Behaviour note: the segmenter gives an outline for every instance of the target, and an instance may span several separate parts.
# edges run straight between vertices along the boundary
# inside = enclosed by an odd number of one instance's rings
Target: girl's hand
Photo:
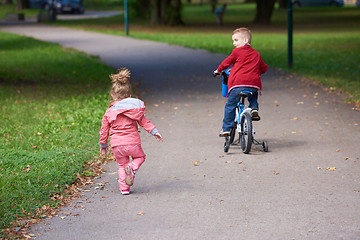
[[[107,153],[107,148],[100,148],[100,154],[102,155],[106,155]]]
[[[163,139],[160,133],[158,132],[154,135],[158,142],[159,141],[160,143],[160,141],[163,142]]]

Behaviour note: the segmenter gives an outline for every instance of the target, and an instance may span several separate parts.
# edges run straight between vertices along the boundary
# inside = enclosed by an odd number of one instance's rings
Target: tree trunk
[[[160,24],[169,25],[180,25],[184,24],[182,20],[181,13],[181,0],[151,0],[151,15],[150,24],[153,25],[162,25]]]
[[[139,0],[133,5],[135,9],[138,9],[137,12],[140,17],[145,18],[149,16],[148,14],[150,9],[149,10],[150,1],[148,0]]]
[[[1,0],[0,3],[3,5],[11,5],[12,4],[12,0]]]
[[[257,0],[257,5],[256,16],[254,22],[254,23],[263,24],[270,24],[271,22],[271,18],[274,7],[276,0]]]
[[[216,8],[217,2],[219,1],[215,0],[210,0],[211,8],[211,12],[214,13]]]
[[[181,14],[181,0],[171,0],[170,9],[169,8],[170,13],[168,18],[166,22],[167,25],[182,25],[185,23],[182,21]]]
[[[289,0],[281,0],[277,1],[279,2],[279,7],[281,8],[285,8],[286,10],[288,3],[287,5],[288,1]]]
[[[151,13],[150,24],[153,25],[157,25],[161,24],[160,11],[160,0],[151,0]]]
[[[29,4],[28,5],[28,0],[17,0],[17,5],[16,9],[18,10],[22,10],[26,8],[28,8]]]

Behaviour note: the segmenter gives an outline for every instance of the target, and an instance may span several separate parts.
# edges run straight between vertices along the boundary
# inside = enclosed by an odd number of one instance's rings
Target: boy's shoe
[[[222,128],[219,134],[219,137],[223,137],[228,136],[230,135],[230,131],[224,131]]]
[[[130,193],[130,189],[126,189],[128,190],[121,190],[121,194],[124,195],[129,195]]]
[[[258,110],[256,109],[254,109],[250,112],[252,120],[255,121],[259,121],[260,119],[260,115],[259,117]]]
[[[125,179],[125,183],[129,186],[132,186],[134,182],[134,172],[132,168],[128,165],[126,165],[125,168],[125,172],[127,176]]]

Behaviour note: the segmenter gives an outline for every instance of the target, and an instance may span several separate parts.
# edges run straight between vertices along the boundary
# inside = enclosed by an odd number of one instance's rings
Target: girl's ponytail
[[[110,93],[113,99],[114,100],[118,100],[132,96],[131,95],[131,87],[129,79],[130,77],[130,72],[129,70],[125,68],[120,68],[122,69],[118,69],[118,73],[116,74],[112,74],[109,76],[113,84]]]

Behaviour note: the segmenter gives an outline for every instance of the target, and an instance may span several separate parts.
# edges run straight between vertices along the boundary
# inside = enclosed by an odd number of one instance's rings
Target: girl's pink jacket
[[[100,147],[104,148],[108,146],[107,145],[108,136],[110,136],[110,143],[112,147],[122,145],[126,145],[141,144],[141,140],[138,131],[138,124],[145,129],[145,130],[153,135],[155,135],[158,131],[154,125],[144,116],[145,112],[145,107],[144,102],[138,99],[132,98],[127,98],[120,101],[116,101],[111,104],[105,113],[102,120],[102,125],[99,133],[100,135]]]

